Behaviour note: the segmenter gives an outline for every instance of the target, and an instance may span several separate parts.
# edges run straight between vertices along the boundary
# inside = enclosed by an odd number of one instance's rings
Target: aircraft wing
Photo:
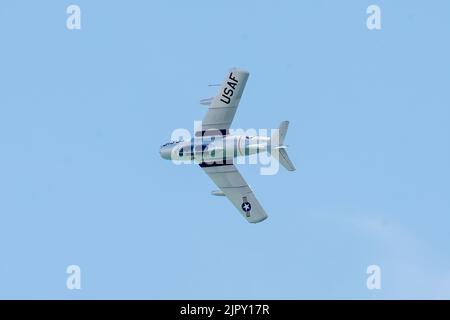
[[[202,130],[208,130],[212,129],[219,130],[228,130],[232,122],[246,84],[249,74],[247,71],[239,69],[231,69],[227,75],[216,97],[212,99],[202,123]]]
[[[208,175],[243,216],[249,223],[257,223],[263,221],[268,217],[266,213],[250,188],[237,169],[233,164],[210,165],[204,164],[200,164],[200,165]]]

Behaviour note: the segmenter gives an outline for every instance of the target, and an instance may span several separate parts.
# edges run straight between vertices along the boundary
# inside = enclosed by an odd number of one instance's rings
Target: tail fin
[[[285,167],[288,171],[292,171],[296,170],[294,166],[287,153],[287,147],[284,143],[288,128],[289,124],[289,121],[283,121],[280,125],[277,133],[272,138],[272,148],[271,152],[274,157],[278,160],[283,167]]]

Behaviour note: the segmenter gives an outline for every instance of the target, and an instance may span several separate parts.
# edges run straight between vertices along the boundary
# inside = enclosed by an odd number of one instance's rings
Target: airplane
[[[208,106],[208,110],[202,122],[201,131],[197,131],[194,138],[187,141],[182,140],[169,142],[161,146],[160,155],[163,159],[180,161],[185,160],[193,160],[201,167],[217,186],[220,190],[212,191],[211,194],[217,196],[226,196],[249,223],[257,223],[265,220],[268,216],[250,188],[234,164],[233,159],[243,156],[247,156],[261,152],[268,152],[279,161],[279,163],[289,171],[294,171],[295,167],[288,156],[284,142],[288,128],[289,122],[284,120],[271,137],[259,136],[250,136],[230,134],[230,126],[232,122],[249,76],[249,72],[242,69],[232,68],[226,76],[217,95],[212,98],[201,100],[201,104]]]

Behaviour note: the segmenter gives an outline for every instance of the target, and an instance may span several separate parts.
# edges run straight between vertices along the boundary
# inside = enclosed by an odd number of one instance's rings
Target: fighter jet
[[[257,223],[265,220],[268,216],[250,188],[235,166],[234,161],[237,157],[247,156],[263,152],[268,152],[279,161],[281,165],[290,171],[294,171],[295,167],[289,158],[284,144],[289,122],[284,120],[271,137],[261,136],[250,136],[234,134],[230,134],[230,126],[232,122],[249,76],[249,72],[236,68],[230,70],[222,84],[218,93],[215,97],[201,100],[201,104],[206,105],[208,110],[202,122],[201,128],[190,141],[171,141],[161,146],[160,154],[163,159],[178,161],[189,160],[199,165],[217,186],[221,190],[211,191],[212,195],[219,196],[226,196],[249,223]]]

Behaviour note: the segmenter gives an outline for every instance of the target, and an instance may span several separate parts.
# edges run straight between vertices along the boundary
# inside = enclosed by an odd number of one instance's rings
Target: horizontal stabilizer
[[[284,143],[289,125],[289,121],[283,121],[280,125],[278,130],[272,137],[272,154],[279,162],[279,163],[289,171],[295,171],[295,167],[289,157],[287,153],[287,147]]]
[[[282,166],[286,168],[289,171],[295,171],[295,167],[292,162],[289,158],[287,153],[286,148],[278,148],[279,155],[278,160]]]

